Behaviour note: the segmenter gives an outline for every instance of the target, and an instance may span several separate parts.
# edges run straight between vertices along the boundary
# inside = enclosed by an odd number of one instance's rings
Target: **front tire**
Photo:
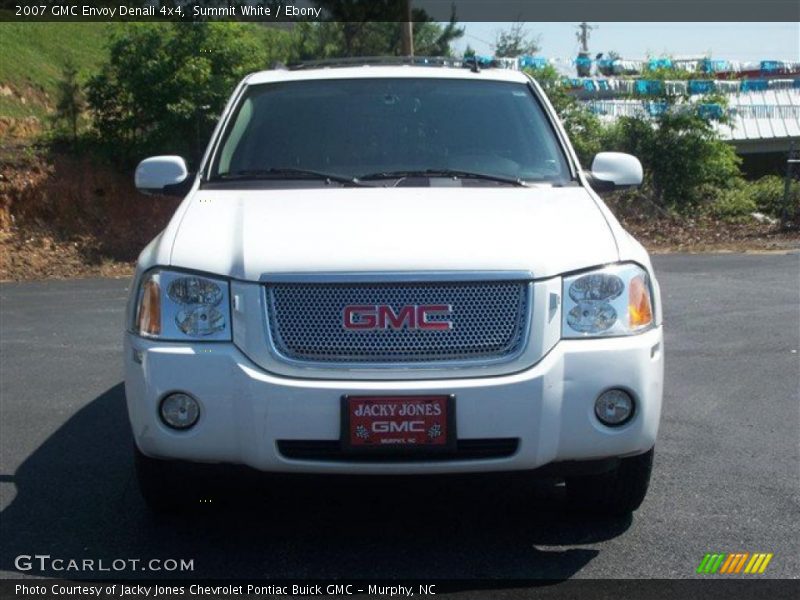
[[[645,453],[637,456],[620,459],[619,465],[609,472],[594,475],[566,478],[566,492],[571,505],[575,510],[606,516],[625,516],[638,509],[646,496],[649,485],[654,455],[654,448]]]
[[[180,464],[173,461],[156,459],[146,456],[134,444],[134,458],[136,475],[140,492],[148,508],[153,512],[159,514],[174,513],[186,508],[191,496],[191,485],[187,485],[186,476]]]

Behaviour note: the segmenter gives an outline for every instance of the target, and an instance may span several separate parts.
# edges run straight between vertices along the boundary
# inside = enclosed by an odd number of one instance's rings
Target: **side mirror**
[[[189,176],[189,172],[185,160],[178,156],[157,156],[148,158],[140,162],[135,171],[135,185],[139,191],[146,194],[185,195],[191,186],[192,180]]]
[[[615,152],[602,152],[597,154],[593,160],[589,180],[593,188],[598,191],[606,191],[621,188],[640,186],[643,179],[643,170],[640,161],[635,157],[628,154]]]

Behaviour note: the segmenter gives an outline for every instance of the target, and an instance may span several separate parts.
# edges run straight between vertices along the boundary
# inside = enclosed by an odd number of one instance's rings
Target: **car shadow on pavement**
[[[525,481],[518,477],[404,478],[278,477],[235,468],[205,468],[209,483],[207,496],[183,513],[169,517],[153,517],[139,495],[133,472],[132,441],[125,409],[123,384],[116,385],[80,410],[23,462],[14,474],[2,474],[3,498],[14,497],[0,514],[0,568],[8,577],[19,571],[14,563],[18,555],[49,555],[54,558],[103,560],[107,566],[115,559],[193,559],[194,571],[186,572],[118,572],[31,571],[27,574],[73,578],[140,577],[271,579],[331,578],[374,579],[460,579],[468,589],[472,579],[492,579],[496,588],[505,580],[564,579],[573,576],[600,552],[590,545],[622,535],[631,525],[631,519],[598,520],[563,511],[563,489],[550,483]]]

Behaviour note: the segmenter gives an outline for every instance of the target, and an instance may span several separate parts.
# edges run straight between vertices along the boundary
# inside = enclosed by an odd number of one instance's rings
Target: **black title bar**
[[[347,598],[425,598],[433,600],[455,594],[459,600],[481,600],[487,597],[504,598],[510,600],[572,598],[589,598],[595,600],[616,600],[620,598],[634,598],[638,600],[688,598],[743,600],[767,598],[778,600],[796,598],[800,587],[798,580],[742,579],[735,580],[726,578],[679,580],[638,579],[622,580],[428,580],[353,581],[344,579],[299,581],[179,580],[122,580],[92,581],[44,579],[0,579],[0,597],[7,599],[38,598],[65,600],[89,599],[120,600],[260,600],[288,598]]]
[[[459,22],[475,22],[480,21],[569,22],[581,20],[599,22],[745,22],[800,21],[800,3],[796,0],[411,0],[412,20],[448,21],[453,13]],[[311,0],[284,1],[280,0],[109,0],[102,1],[80,0],[0,0],[0,21],[182,21],[189,22],[198,20],[284,22],[345,21],[357,22],[376,21],[404,21],[408,19],[403,2],[377,2],[373,0],[358,0],[341,4],[338,12],[327,10],[324,3]]]

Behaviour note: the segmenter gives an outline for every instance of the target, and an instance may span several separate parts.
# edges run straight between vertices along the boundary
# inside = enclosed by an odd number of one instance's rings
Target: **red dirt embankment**
[[[0,279],[11,280],[49,278],[65,278],[96,275],[111,276],[129,275],[134,261],[144,245],[163,228],[179,202],[176,198],[144,197],[135,190],[131,174],[124,175],[110,167],[96,164],[89,159],[60,154],[44,154],[31,146],[17,145],[0,148]]]
[[[15,280],[93,276],[129,276],[138,253],[166,224],[180,201],[176,198],[144,197],[135,190],[132,175],[95,162],[89,158],[49,152],[44,148],[21,144],[0,146],[0,280]],[[643,200],[634,201],[610,198],[609,204],[629,231],[653,252],[756,251],[783,251],[800,248],[800,232],[780,232],[775,226],[755,221],[730,223],[707,217],[692,219],[673,217]]]

